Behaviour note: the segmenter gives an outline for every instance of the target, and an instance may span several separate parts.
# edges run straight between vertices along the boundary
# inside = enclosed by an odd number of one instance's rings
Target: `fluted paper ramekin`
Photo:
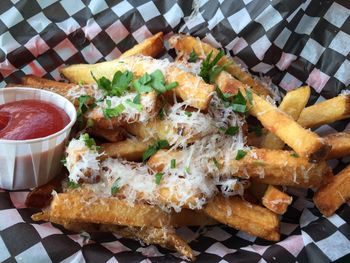
[[[55,93],[43,90],[23,87],[13,87],[0,89],[0,105],[15,101],[30,99],[40,100],[52,103],[65,111],[70,118],[70,122],[65,128],[54,134],[42,138],[26,140],[8,140],[0,139],[0,188],[10,190],[25,189],[40,186],[52,179],[61,171],[62,165],[60,161],[71,129],[76,120],[76,111],[74,105],[65,98]]]

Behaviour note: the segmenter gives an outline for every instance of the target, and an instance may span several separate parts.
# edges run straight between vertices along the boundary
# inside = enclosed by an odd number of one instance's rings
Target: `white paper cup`
[[[0,139],[0,188],[10,190],[25,189],[39,186],[44,184],[51,180],[61,171],[62,165],[60,161],[71,129],[76,120],[76,111],[74,105],[65,98],[55,93],[38,89],[13,87],[0,89],[0,105],[15,101],[30,99],[40,100],[52,103],[65,111],[70,119],[69,124],[62,130],[54,134],[42,138],[26,140],[6,140]]]

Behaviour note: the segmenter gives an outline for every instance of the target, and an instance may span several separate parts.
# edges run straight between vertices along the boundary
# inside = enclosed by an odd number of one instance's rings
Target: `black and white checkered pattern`
[[[270,76],[273,83],[286,91],[303,84],[308,84],[314,88],[311,103],[335,96],[350,83],[350,3],[345,0],[329,1],[307,0],[284,1],[276,0],[199,0],[195,1],[179,0],[98,0],[61,0],[30,1],[22,0],[1,0],[0,9],[0,87],[18,81],[24,74],[33,74],[49,78],[59,79],[58,69],[65,64],[90,63],[113,59],[132,46],[158,31],[167,33],[182,32],[198,36],[216,46],[225,48],[244,66],[248,67],[253,73]],[[225,226],[215,226],[204,229],[192,228],[182,228],[178,231],[198,254],[198,262],[346,262],[350,261],[350,208],[346,205],[330,218],[322,217],[311,201],[312,191],[290,189],[294,196],[293,204],[282,218],[281,228],[282,240],[276,244],[253,237]],[[176,253],[154,246],[142,246],[139,242],[118,237],[112,234],[76,234],[50,223],[37,224],[29,217],[38,210],[24,207],[27,191],[8,192],[0,190],[0,262],[183,262]],[[334,131],[350,130],[347,120],[318,128],[317,132],[322,134]],[[330,163],[336,172],[350,162],[349,157]]]

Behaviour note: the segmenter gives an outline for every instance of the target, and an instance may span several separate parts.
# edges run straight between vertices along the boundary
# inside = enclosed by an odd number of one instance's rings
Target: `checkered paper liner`
[[[163,31],[167,36],[177,32],[189,33],[226,50],[253,73],[269,77],[283,92],[306,83],[313,88],[310,104],[335,96],[350,84],[350,3],[346,0],[329,1],[225,0],[159,0],[155,1],[141,0],[102,0],[98,1],[80,0],[48,0],[36,1],[0,0],[0,87],[18,82],[23,75],[32,74],[48,78],[59,79],[58,69],[65,64],[94,63],[115,58],[132,46],[158,31]],[[185,227],[178,230],[179,234],[186,239],[197,254],[197,262],[329,262],[350,260],[350,209],[348,205],[343,206],[330,218],[323,217],[315,207],[311,199],[313,194],[311,190],[289,189],[295,198],[288,211],[281,219],[281,241],[277,243],[268,242],[222,225],[199,228]],[[113,234],[76,234],[50,223],[35,223],[29,217],[38,210],[24,207],[24,200],[29,191],[15,191],[11,192],[0,190],[0,262],[183,262],[178,254],[153,245],[147,246],[136,241],[122,238]],[[350,129],[347,121],[339,121],[334,124],[323,126],[316,130],[320,134]],[[330,162],[335,172],[344,168],[350,158]]]

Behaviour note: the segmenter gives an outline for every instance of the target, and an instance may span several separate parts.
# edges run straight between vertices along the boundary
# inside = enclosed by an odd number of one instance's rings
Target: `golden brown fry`
[[[280,239],[279,228],[279,221],[277,215],[265,208],[255,205],[243,200],[237,196],[226,198],[222,196],[217,196],[203,209],[205,213],[221,223],[226,224],[232,227],[245,232],[249,234],[273,241],[277,241]]]
[[[231,76],[228,72],[224,71],[222,71],[216,78],[214,81],[215,81],[215,84],[217,84],[220,90],[224,93],[236,94],[240,89],[245,89],[247,86],[238,80]]]
[[[264,99],[255,94],[252,94],[253,98],[253,105],[249,111],[252,115],[259,119],[263,126],[268,130],[279,137],[297,153],[301,156],[307,157],[310,161],[315,162],[325,159],[331,147],[321,138],[315,133],[305,129],[302,127],[290,117]]]
[[[21,83],[26,86],[45,90],[51,91],[61,95],[65,97],[69,97],[68,94],[69,89],[70,89],[76,86],[76,84],[60,82],[43,78],[32,75],[26,75],[21,78]]]
[[[307,107],[302,111],[298,120],[298,123],[302,126],[306,128],[311,128],[334,122],[340,120],[350,117],[350,95],[340,95],[328,100],[317,103],[311,106]]]
[[[320,187],[314,196],[313,200],[315,204],[322,214],[326,216],[330,216],[343,204],[350,199],[350,166],[348,166],[335,176],[329,178],[328,183]]]
[[[210,45],[201,41],[200,39],[187,35],[178,34],[173,36],[169,39],[169,43],[171,47],[176,49],[180,53],[184,53],[188,55],[194,50],[199,57],[203,59],[212,51],[212,59],[216,56],[219,51]],[[223,56],[217,64],[221,66],[226,65],[225,70],[243,83],[249,86],[258,94],[265,96],[269,95],[269,91],[267,87],[259,81],[253,77],[248,72],[243,70],[233,59],[227,56]]]
[[[56,177],[44,185],[34,188],[27,196],[25,201],[25,205],[28,207],[43,208],[49,206],[53,197],[52,194],[53,190],[58,192],[62,190],[62,182],[66,176],[63,172]]]
[[[110,129],[98,128],[94,126],[87,130],[88,133],[93,136],[96,137],[104,139],[110,142],[119,142],[125,139],[125,131],[123,128],[119,127],[115,129]]]
[[[163,38],[163,32],[158,32],[158,33],[144,40],[143,42],[136,45],[122,54],[119,58],[123,58],[135,55],[141,55],[155,57],[159,55],[164,49]]]
[[[265,207],[274,212],[277,214],[284,214],[287,210],[288,206],[292,203],[292,197],[283,192],[275,186],[269,185],[262,198],[262,203]]]
[[[186,242],[175,233],[174,229],[170,228],[141,227],[132,227],[115,225],[97,224],[86,223],[66,222],[54,222],[63,225],[67,229],[71,231],[78,232],[86,231],[91,233],[98,232],[111,232],[116,234],[125,238],[129,238],[133,239],[140,240],[148,245],[152,244],[156,244],[169,249],[177,251],[184,256],[194,261],[195,257],[192,250]]]
[[[304,86],[288,92],[287,93],[279,106],[279,110],[280,110],[290,116],[294,120],[298,119],[301,112],[305,107],[309,99],[310,95],[310,87]],[[285,144],[280,138],[269,131],[263,139],[261,144],[261,148],[274,149],[283,149]]]
[[[101,150],[106,156],[114,158],[121,158],[125,159],[129,161],[137,161],[142,160],[142,156],[143,154],[148,148],[152,143],[152,141],[148,141],[146,142],[138,140],[128,139],[126,140],[114,143],[107,143],[101,144]]]
[[[327,135],[323,138],[327,141],[328,144],[332,146],[331,151],[327,154],[327,159],[335,159],[345,157],[350,155],[350,133],[342,132],[338,133],[335,133]]]
[[[141,76],[150,71],[150,69],[159,69],[164,71],[166,83],[177,82],[178,86],[173,90],[182,100],[187,101],[189,105],[204,111],[207,108],[212,96],[212,92],[214,91],[214,86],[207,84],[199,77],[191,73],[182,70],[170,64],[149,57],[139,56],[133,56],[124,58],[90,65],[84,64],[80,64],[74,65],[61,69],[61,72],[67,80],[73,83],[79,83],[79,81],[84,81],[84,83],[89,84],[95,83],[91,73],[92,72],[96,78],[105,77],[109,79],[112,79],[115,72],[119,70],[122,71],[131,70],[136,78]]]
[[[314,163],[309,163],[306,158],[298,157],[294,157],[293,152],[279,150],[257,149],[252,149],[242,160],[235,160],[233,156],[228,165],[231,167],[231,176],[241,177],[245,178],[249,175],[251,180],[262,183],[276,185],[283,185],[307,188],[318,187],[321,183],[328,170],[328,167],[325,161],[316,164]],[[163,171],[164,167],[169,163],[171,159],[176,159],[178,164],[184,163],[182,151],[170,151],[160,150],[148,160],[148,164],[151,168],[157,171]],[[223,160],[216,158],[221,168],[223,166]]]
[[[52,201],[51,206],[46,215],[37,214],[33,216],[33,220],[46,220],[48,215],[49,220],[69,221],[87,223],[111,224],[143,227],[147,226],[162,227],[171,225],[171,215],[162,211],[160,208],[145,204],[134,204],[134,206],[130,206],[126,201],[115,198],[107,198],[99,197],[94,194],[87,191],[82,190],[68,193],[61,193],[56,195]]]

